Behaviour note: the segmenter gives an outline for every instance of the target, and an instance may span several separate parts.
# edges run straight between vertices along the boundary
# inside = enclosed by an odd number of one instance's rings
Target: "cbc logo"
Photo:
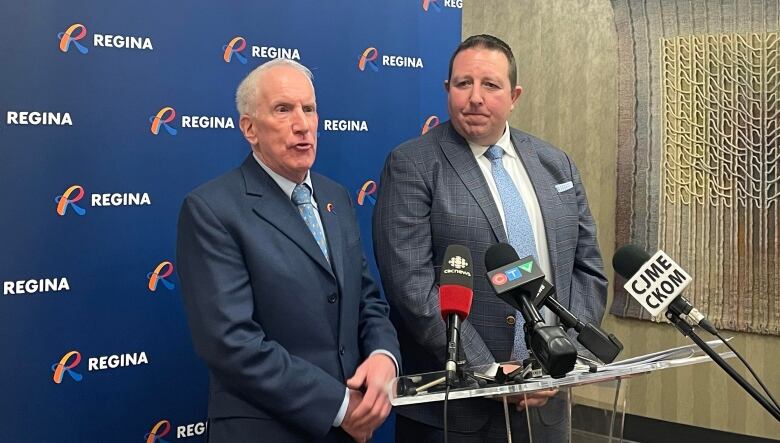
[[[448,263],[452,267],[456,269],[462,269],[468,266],[468,264],[464,258],[460,256],[455,256],[450,259]]]

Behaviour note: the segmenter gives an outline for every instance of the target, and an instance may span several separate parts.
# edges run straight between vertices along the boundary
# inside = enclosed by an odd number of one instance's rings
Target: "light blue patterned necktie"
[[[311,232],[325,257],[329,261],[327,244],[323,229],[315,213],[315,209],[311,201],[311,191],[307,184],[297,184],[294,189],[291,196],[292,201],[296,204],[301,215],[304,221]]]
[[[516,251],[520,259],[532,255],[536,260],[536,242],[527,210],[514,182],[502,164],[503,150],[499,145],[491,145],[484,155],[491,161],[491,170],[498,192],[504,212],[506,230],[509,243]],[[524,322],[522,315],[518,310],[515,314],[515,329],[514,344],[511,355],[512,360],[521,360],[529,356],[526,348],[523,328]]]

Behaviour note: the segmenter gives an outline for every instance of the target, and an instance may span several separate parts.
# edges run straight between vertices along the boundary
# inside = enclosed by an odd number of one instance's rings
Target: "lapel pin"
[[[332,203],[327,203],[326,208],[326,210],[330,213],[334,213],[334,204]]]

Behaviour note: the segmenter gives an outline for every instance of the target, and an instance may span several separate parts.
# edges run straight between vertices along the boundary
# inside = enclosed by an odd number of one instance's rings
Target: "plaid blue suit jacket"
[[[398,332],[406,374],[443,370],[445,360],[446,328],[439,311],[438,282],[443,253],[450,244],[460,244],[470,249],[475,272],[473,309],[461,329],[462,354],[470,367],[509,360],[514,338],[514,325],[507,319],[515,315],[515,310],[496,296],[485,276],[484,255],[490,246],[508,240],[498,209],[483,175],[466,141],[446,121],[421,137],[404,143],[390,153],[382,171],[379,193],[373,221],[374,249],[386,296],[391,307],[391,317]],[[544,221],[553,276],[546,276],[556,287],[558,300],[584,322],[600,323],[606,304],[607,284],[596,236],[596,230],[579,173],[569,157],[562,151],[522,131],[511,129],[511,139],[534,187]],[[450,429],[471,432],[481,428],[491,414],[502,406],[493,400],[458,400],[450,405]],[[441,403],[398,408],[397,413],[434,426],[442,426]],[[561,417],[547,417],[552,424]]]

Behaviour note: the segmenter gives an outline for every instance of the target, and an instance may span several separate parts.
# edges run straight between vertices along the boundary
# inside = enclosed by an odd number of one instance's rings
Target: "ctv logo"
[[[421,135],[423,135],[427,133],[430,129],[432,129],[440,124],[440,119],[435,115],[430,115],[426,120],[422,128]]]
[[[234,129],[235,125],[232,117],[191,115],[181,116],[180,124],[181,128],[194,129]],[[170,106],[164,106],[154,115],[149,116],[148,119],[151,124],[150,131],[153,135],[158,135],[162,127],[169,135],[174,136],[178,134],[178,129],[172,125],[177,114],[174,108]]]
[[[377,62],[379,60],[383,66],[398,68],[412,68],[421,69],[424,67],[422,59],[418,57],[391,55],[384,55],[380,56],[378,49],[374,47],[367,47],[362,53],[358,62],[358,69],[361,71],[365,71],[367,66],[374,72],[378,72],[379,68]]]
[[[92,37],[92,43],[93,47],[102,47],[122,49],[128,49],[153,50],[152,40],[148,37],[130,36],[94,33]],[[65,31],[56,34],[59,41],[59,48],[61,52],[66,53],[70,50],[71,44],[82,54],[87,54],[89,50],[81,41],[87,37],[87,30],[86,26],[80,23],[71,24]]]
[[[263,46],[253,45],[250,49],[251,58],[272,59],[282,58],[294,60],[301,60],[299,48],[284,48],[272,46]],[[222,46],[222,58],[225,63],[231,63],[233,60],[233,56],[242,64],[247,64],[247,59],[242,51],[247,47],[247,40],[241,36],[235,36],[228,43]]]
[[[522,278],[523,273],[530,274],[534,271],[534,263],[532,258],[516,266],[494,274],[491,278],[491,282],[496,286],[502,286],[505,284]]]
[[[171,261],[163,261],[155,267],[153,271],[147,274],[148,284],[147,286],[150,291],[155,292],[158,286],[158,283],[162,283],[165,288],[172,291],[176,286],[166,278],[173,275],[174,267]]]
[[[149,193],[112,193],[90,194],[90,206],[94,207],[113,206],[138,206],[151,205]],[[55,197],[56,211],[59,216],[64,216],[69,212],[73,212],[80,216],[86,215],[86,209],[77,203],[83,199],[85,192],[82,186],[75,184],[66,189],[64,193]]]
[[[357,201],[358,205],[363,206],[367,199],[370,204],[373,205],[376,203],[376,199],[374,196],[378,189],[377,183],[372,180],[367,180],[357,192]]]
[[[143,436],[146,443],[167,443],[167,441],[162,438],[169,434],[172,428],[171,421],[164,419],[157,422],[148,433]],[[207,427],[207,423],[204,421],[177,426],[175,439],[180,439],[192,437],[201,436],[205,434]]]

